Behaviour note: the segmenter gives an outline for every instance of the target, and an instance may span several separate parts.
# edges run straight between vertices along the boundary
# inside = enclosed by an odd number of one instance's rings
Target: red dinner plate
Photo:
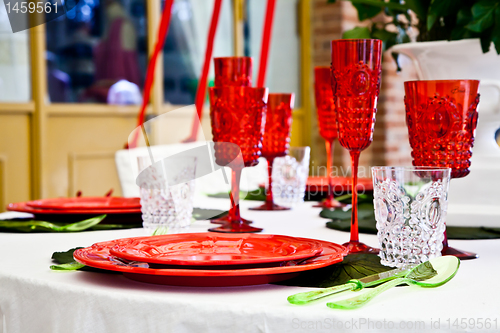
[[[141,209],[140,198],[107,197],[75,197],[73,198],[63,198],[45,199],[26,202],[26,205],[35,208],[39,209],[64,210],[68,211],[73,210],[91,210],[106,209],[106,210]]]
[[[28,205],[24,202],[20,203],[12,203],[7,206],[7,209],[11,211],[18,211],[30,213],[35,214],[58,214],[62,215],[79,214],[79,215],[86,214],[90,214],[94,215],[99,214],[116,214],[139,213],[141,212],[141,208],[121,209],[97,208],[93,209],[56,209],[36,208]]]
[[[328,192],[328,177],[309,177],[306,184],[306,192],[311,193],[324,193]],[[338,193],[343,192],[350,192],[352,187],[352,179],[345,177],[334,177],[333,180],[334,187],[333,191]],[[365,191],[373,191],[373,183],[371,178],[358,178],[358,183],[357,188],[358,192]]]
[[[282,281],[297,276],[300,272],[328,266],[342,261],[348,251],[344,246],[333,243],[318,240],[324,250],[319,255],[309,258],[282,262],[279,266],[271,267],[239,269],[194,269],[172,268],[157,268],[141,267],[149,264],[143,263],[126,263],[110,254],[110,249],[116,244],[129,241],[129,239],[124,239],[98,243],[86,248],[74,251],[74,260],[91,267],[121,272],[128,278],[142,282],[168,285],[210,287],[235,286],[263,284]],[[137,239],[144,239],[148,237],[141,237]]]
[[[109,252],[113,255],[128,260],[167,265],[190,265],[194,266],[237,265],[277,262],[307,258],[319,254],[322,250],[321,244],[315,240],[278,235],[254,234],[239,235],[235,234],[221,234],[207,232],[207,233],[176,234],[155,236],[143,239],[132,238],[127,241],[123,241],[113,247]]]
[[[26,205],[26,201],[19,203],[12,203],[7,206],[7,210],[14,211],[24,212],[33,214],[36,220],[41,220],[53,222],[65,222],[70,223],[84,220],[98,215],[107,214],[107,217],[100,223],[109,224],[142,224],[142,214],[140,208],[128,209],[108,209],[104,208],[94,209],[54,209],[36,208]]]

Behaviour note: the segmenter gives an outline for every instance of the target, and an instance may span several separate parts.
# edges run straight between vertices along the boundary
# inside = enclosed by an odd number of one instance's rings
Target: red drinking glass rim
[[[330,84],[331,82],[331,67],[329,66],[315,66],[314,68],[315,78],[315,82],[316,84],[321,83],[325,83]]]
[[[289,105],[290,109],[294,109],[295,94],[293,93],[269,93],[268,96],[268,107],[275,107],[282,103]]]
[[[354,44],[362,42],[371,42],[382,45],[382,41],[378,39],[337,39],[335,40],[331,40],[331,44],[333,45],[334,43],[339,44]]]
[[[472,79],[447,79],[445,80],[413,80],[405,81],[404,83],[405,85],[410,84],[414,84],[423,83],[421,84],[434,82],[437,83],[456,83],[460,82],[475,83],[479,84],[480,82],[480,80]]]
[[[251,62],[253,59],[252,57],[242,56],[229,56],[227,57],[215,57],[214,60],[223,60],[240,59],[244,60],[249,59]]]

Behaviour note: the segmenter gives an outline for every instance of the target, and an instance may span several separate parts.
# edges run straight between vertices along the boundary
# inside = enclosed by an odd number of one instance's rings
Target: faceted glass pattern
[[[243,86],[252,87],[252,57],[222,57],[220,58],[214,58],[215,84],[216,87],[231,86],[241,87]]]
[[[479,102],[479,80],[438,80],[436,81],[411,81],[405,82],[405,91],[406,121],[409,133],[410,143],[412,150],[413,164],[419,166],[452,167],[452,178],[460,178],[469,174],[470,161],[478,115],[476,110]]]
[[[440,256],[443,245],[447,208],[447,195],[450,177],[451,169],[447,168],[405,167],[373,167],[372,172],[374,187],[374,203],[376,223],[380,248],[379,256],[383,265],[398,267],[406,267],[422,263],[432,258]]]
[[[273,165],[272,178],[274,201],[278,205],[286,207],[293,207],[303,202],[305,194],[306,184],[308,177],[309,171],[310,147],[291,147],[290,150],[289,155],[282,157],[276,158]]]
[[[149,234],[160,234],[186,232],[191,223],[193,209],[195,169],[196,158],[185,157],[178,160],[182,167],[175,170],[172,167],[165,171],[160,164],[154,164],[141,171],[139,178],[140,198],[143,226]],[[187,182],[178,182],[179,179],[193,179]],[[144,158],[138,157],[140,168]],[[170,183],[177,183],[171,187],[167,178],[167,174],[170,179]]]

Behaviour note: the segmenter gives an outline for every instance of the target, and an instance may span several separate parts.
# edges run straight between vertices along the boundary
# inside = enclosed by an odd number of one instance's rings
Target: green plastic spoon
[[[304,305],[316,300],[322,299],[329,296],[346,291],[358,291],[368,287],[372,287],[397,278],[406,276],[410,271],[410,269],[397,269],[376,274],[366,277],[358,279],[353,279],[344,284],[326,288],[323,288],[307,292],[298,293],[290,296],[287,299],[289,303],[297,305]]]
[[[364,305],[381,293],[391,288],[401,284],[411,284],[429,288],[441,286],[453,278],[457,272],[460,265],[460,261],[458,258],[451,256],[445,256],[432,259],[425,263],[419,265],[414,268],[403,278],[398,278],[383,284],[373,289],[362,294],[348,299],[327,303],[328,307],[336,309],[355,309]],[[429,274],[429,269],[437,271],[437,274]]]

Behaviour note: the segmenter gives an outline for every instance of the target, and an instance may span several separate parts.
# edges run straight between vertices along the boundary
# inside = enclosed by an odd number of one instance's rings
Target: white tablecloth
[[[347,331],[368,332],[434,332],[477,331],[477,327],[489,322],[490,331],[500,331],[500,289],[498,285],[500,273],[500,240],[451,241],[452,246],[480,253],[480,259],[462,262],[458,275],[447,284],[434,290],[415,287],[394,288],[384,293],[361,309],[348,311],[328,309],[323,300],[307,306],[292,306],[286,300],[288,295],[312,289],[307,288],[267,285],[240,287],[213,288],[180,287],[153,285],[128,280],[121,275],[86,272],[63,272],[50,270],[52,253],[111,239],[144,235],[143,229],[55,234],[30,234],[0,233],[0,333],[25,333],[115,332],[119,333],[134,332],[342,332]],[[319,209],[311,207],[311,202],[290,211],[278,212],[248,211],[246,207],[255,206],[258,202],[242,202],[242,215],[255,221],[254,225],[264,228],[266,233],[307,237],[342,243],[348,240],[349,234],[325,228],[326,220],[318,217]],[[226,209],[225,200],[210,199],[203,202],[206,207]],[[206,220],[193,223],[192,231],[205,231],[210,226]],[[360,234],[360,240],[372,246],[377,246],[376,236]]]

